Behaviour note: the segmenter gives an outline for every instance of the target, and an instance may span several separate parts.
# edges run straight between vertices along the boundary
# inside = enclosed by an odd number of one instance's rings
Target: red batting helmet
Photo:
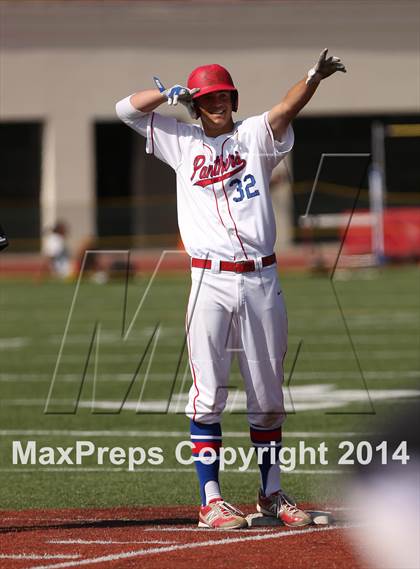
[[[199,92],[192,96],[194,100],[201,96],[210,93],[218,91],[232,91],[232,107],[233,111],[237,111],[238,105],[238,92],[234,84],[230,73],[223,67],[217,64],[209,64],[211,65],[200,66],[192,71],[188,78],[187,85],[188,89],[199,88]]]

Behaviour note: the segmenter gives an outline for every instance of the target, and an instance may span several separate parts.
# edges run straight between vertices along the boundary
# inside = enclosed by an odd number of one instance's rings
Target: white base
[[[324,511],[311,511],[307,510],[307,512],[312,518],[313,523],[316,525],[329,525],[334,524],[335,521],[331,513],[332,512]]]
[[[263,527],[284,526],[281,520],[272,516],[267,516],[262,513],[254,513],[247,516],[246,517],[249,527]]]

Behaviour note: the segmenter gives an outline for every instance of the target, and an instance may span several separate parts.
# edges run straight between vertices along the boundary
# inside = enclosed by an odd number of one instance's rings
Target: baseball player
[[[346,71],[338,57],[328,57],[325,48],[314,67],[269,111],[235,123],[232,114],[238,107],[238,92],[228,71],[217,64],[201,66],[191,72],[186,87],[176,85],[167,89],[155,78],[157,89],[140,91],[119,101],[116,106],[117,115],[129,126],[147,138],[146,151],[173,167],[177,175],[177,201],[179,229],[185,248],[191,259],[192,284],[186,316],[186,333],[192,381],[186,413],[190,420],[191,439],[202,501],[198,526],[223,529],[242,528],[248,526],[244,514],[223,500],[219,484],[218,455],[222,441],[221,416],[227,400],[229,375],[233,354],[237,353],[245,387],[251,440],[257,452],[261,483],[257,499],[257,511],[276,517],[289,526],[306,526],[312,518],[283,493],[280,483],[279,454],[285,415],[282,388],[284,359],[287,346],[287,319],[284,301],[278,278],[274,248],[276,231],[269,186],[272,169],[292,150],[294,138],[291,122],[312,97],[321,81],[337,71]],[[156,113],[155,109],[166,102],[170,105],[183,104],[193,118],[200,119],[202,125],[190,124]]]

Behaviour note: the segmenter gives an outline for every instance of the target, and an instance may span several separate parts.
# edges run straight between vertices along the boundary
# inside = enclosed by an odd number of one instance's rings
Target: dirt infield
[[[208,569],[223,569],[227,567],[301,569],[325,568],[362,569],[363,565],[357,560],[348,540],[347,529],[342,522],[329,526],[315,526],[299,529],[292,529],[284,527],[254,527],[243,530],[222,531],[197,529],[197,507],[173,507],[161,508],[116,508],[110,509],[1,511],[0,522],[0,568],[30,569],[78,567],[113,568],[141,568],[152,567],[158,569],[196,568],[204,566]],[[245,512],[253,512],[253,506],[241,506]]]

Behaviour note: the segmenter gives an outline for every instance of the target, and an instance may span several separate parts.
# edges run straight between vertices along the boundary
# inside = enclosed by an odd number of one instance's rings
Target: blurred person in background
[[[52,276],[64,279],[70,276],[71,270],[70,256],[66,240],[68,233],[68,227],[64,222],[58,221],[51,229],[47,230],[43,243],[42,252],[47,261],[47,271]]]

